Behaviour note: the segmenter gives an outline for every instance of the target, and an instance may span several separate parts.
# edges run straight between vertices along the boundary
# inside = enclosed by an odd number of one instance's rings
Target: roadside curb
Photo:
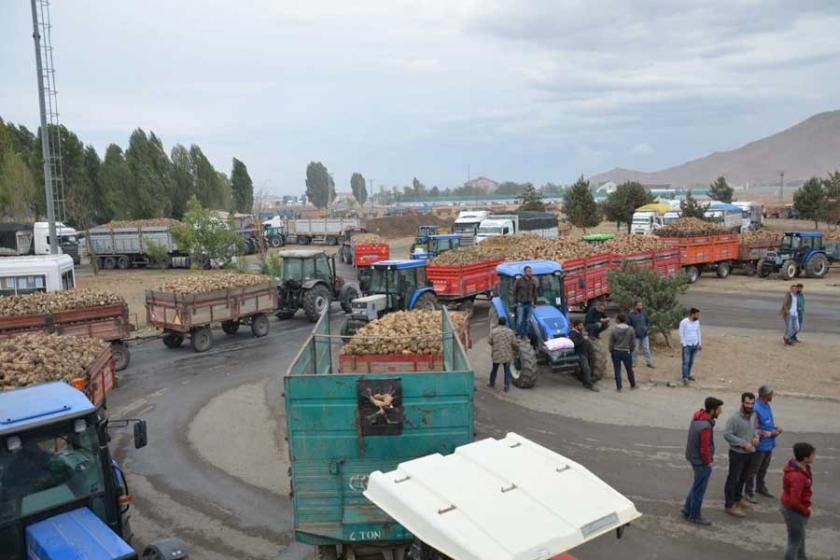
[[[776,390],[775,394],[779,396],[819,401],[840,403],[840,397],[836,397],[795,392],[781,391]],[[697,390],[712,391],[733,391],[732,386],[716,385],[711,385],[697,384],[696,382],[691,384],[687,387]],[[680,388],[681,384],[672,380],[656,379],[651,379],[646,383],[655,386],[674,388]]]

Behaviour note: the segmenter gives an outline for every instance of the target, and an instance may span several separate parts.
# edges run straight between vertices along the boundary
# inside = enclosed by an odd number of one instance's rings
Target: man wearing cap
[[[770,464],[773,450],[776,445],[776,437],[782,433],[783,429],[776,426],[771,405],[774,395],[774,387],[770,385],[762,385],[758,391],[758,398],[754,406],[759,442],[751,458],[748,472],[745,492],[748,498],[753,498],[755,493],[769,498],[773,498],[766,485],[766,474]]]

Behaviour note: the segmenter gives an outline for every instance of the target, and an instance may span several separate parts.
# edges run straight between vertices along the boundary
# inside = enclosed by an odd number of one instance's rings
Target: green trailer
[[[387,373],[341,373],[339,363],[340,336],[330,334],[329,315],[324,313],[287,372],[284,381],[295,536],[298,542],[315,545],[317,558],[350,558],[380,553],[386,557],[402,557],[414,538],[407,530],[364,497],[369,474],[375,471],[392,471],[402,462],[435,453],[450,454],[458,447],[472,441],[474,433],[473,401],[474,374],[446,310],[441,310],[442,355],[439,360],[426,360],[426,368],[407,367],[404,355],[399,362],[394,356],[366,356],[367,360],[379,360],[382,367],[368,370]]]
[[[581,239],[586,242],[595,245],[599,245],[607,241],[614,239],[617,236],[613,233],[594,233],[592,234],[587,234],[582,236]]]

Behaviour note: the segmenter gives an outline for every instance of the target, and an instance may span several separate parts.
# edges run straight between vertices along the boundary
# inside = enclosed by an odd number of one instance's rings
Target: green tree
[[[632,225],[632,216],[636,209],[646,204],[650,204],[655,200],[652,194],[643,187],[640,183],[633,181],[629,181],[618,186],[615,191],[609,194],[603,206],[604,214],[607,220],[626,225],[628,234],[630,233]]]
[[[186,248],[191,257],[194,267],[208,259],[214,262],[220,262],[224,265],[229,264],[235,256],[241,252],[243,241],[239,235],[232,216],[226,222],[217,218],[201,205],[196,195],[192,195],[187,204],[187,209],[181,222],[172,227],[172,232],[179,246]]]
[[[733,187],[729,186],[724,176],[719,176],[710,186],[708,192],[708,196],[713,200],[730,203],[734,200],[734,192]]]
[[[34,202],[37,198],[35,192],[36,188],[33,176],[24,156],[18,151],[12,131],[13,127],[7,127],[0,118],[0,217],[4,218],[23,219],[32,216],[36,210]]]
[[[175,187],[172,170],[172,165],[159,138],[153,132],[147,136],[143,130],[138,128],[132,134],[129,140],[129,146],[125,152],[125,158],[131,177],[131,189],[122,203],[128,207],[128,215],[132,218],[139,219],[170,216],[172,212],[172,193]]]
[[[704,214],[709,205],[700,203],[692,196],[691,190],[689,190],[684,200],[680,202],[681,217],[688,217],[701,219],[705,220],[706,218]]]
[[[171,155],[173,187],[170,198],[171,210],[171,217],[181,219],[186,211],[187,202],[191,196],[196,195],[196,180],[192,163],[189,152],[182,144],[177,144],[172,148]]]
[[[366,189],[366,181],[362,173],[354,172],[351,177],[350,181],[352,194],[358,203],[363,206],[369,197]]]
[[[425,198],[427,191],[426,186],[420,181],[415,177],[414,177],[412,181],[411,192],[412,190],[414,196],[420,199]]]
[[[233,204],[235,211],[243,213],[250,213],[253,208],[254,195],[253,184],[245,164],[236,158],[233,158],[231,177],[231,184],[233,199]]]
[[[209,160],[203,153],[200,147],[196,145],[191,145],[189,152],[192,171],[195,181],[195,193],[200,203],[206,208],[219,209],[227,209],[225,187],[218,173]]]
[[[590,190],[589,182],[581,176],[576,183],[566,190],[563,197],[564,203],[563,210],[569,221],[575,226],[585,230],[588,228],[597,226],[601,220],[601,211],[596,203]]]
[[[134,217],[133,207],[129,202],[134,194],[134,178],[129,167],[122,149],[117,144],[110,144],[106,150],[99,174],[100,182],[103,193],[103,204],[112,218],[123,219]]]
[[[649,269],[626,266],[620,270],[607,272],[607,280],[611,290],[611,300],[626,310],[632,310],[635,302],[641,300],[644,304],[650,316],[652,327],[652,332],[662,334],[667,345],[671,347],[670,333],[675,328],[686,314],[686,310],[678,301],[678,297],[686,292],[689,283],[683,273],[669,278]]]
[[[524,211],[545,211],[545,205],[542,199],[542,193],[535,189],[532,183],[527,183],[525,189],[522,194],[519,210]]]
[[[306,195],[309,201],[318,208],[326,208],[335,197],[334,182],[327,169],[321,162],[310,162],[306,170]]]
[[[829,224],[840,225],[840,172],[835,171],[822,181],[823,189],[825,193],[826,200],[824,218]]]
[[[800,218],[813,220],[816,228],[818,228],[818,222],[826,217],[826,205],[828,201],[826,196],[826,192],[820,179],[813,177],[806,181],[800,189],[794,193],[793,202],[795,210],[798,212]]]

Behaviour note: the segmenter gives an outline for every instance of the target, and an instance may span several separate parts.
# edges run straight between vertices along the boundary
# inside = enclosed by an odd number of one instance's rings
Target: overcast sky
[[[302,193],[307,162],[320,159],[334,175],[339,191],[349,191],[349,174],[358,170],[378,185],[408,184],[415,175],[427,185],[452,186],[481,174],[498,180],[566,182],[615,167],[656,170],[716,151],[731,149],[794,124],[818,112],[840,109],[840,1],[772,0],[610,1],[510,0],[407,2],[403,1],[181,0],[56,0],[51,7],[61,121],[102,152],[111,141],[124,147],[135,127],[156,131],[169,151],[175,143],[199,144],[217,168],[229,173],[231,156],[244,160],[256,185],[276,194]],[[28,0],[0,0],[0,117],[35,128],[38,120],[30,7]]]

